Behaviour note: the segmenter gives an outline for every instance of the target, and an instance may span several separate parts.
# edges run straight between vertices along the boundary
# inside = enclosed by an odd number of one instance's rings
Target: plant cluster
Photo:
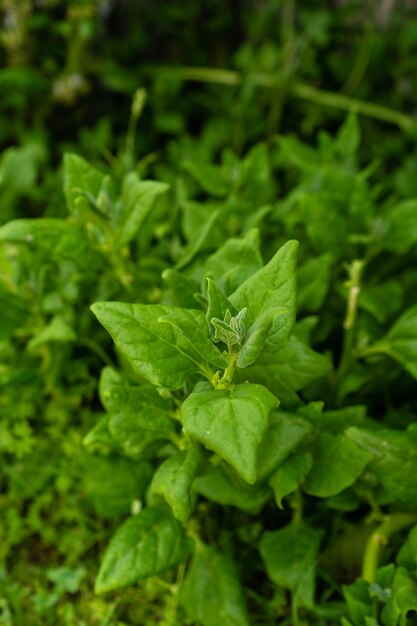
[[[410,626],[417,623],[417,455],[415,380],[417,376],[417,202],[415,134],[416,14],[412,3],[339,2],[333,11],[325,1],[241,0],[195,3],[92,0],[0,0],[0,405],[0,626]]]
[[[350,115],[334,138],[323,132],[315,149],[290,136],[279,136],[271,149],[258,143],[241,159],[225,150],[220,164],[185,160],[172,183],[143,179],[136,170],[113,176],[68,152],[64,162],[64,192],[69,216],[11,220],[0,228],[2,268],[1,283],[2,418],[0,443],[6,499],[2,521],[2,555],[9,567],[3,572],[2,621],[10,625],[31,609],[40,618],[56,614],[62,623],[185,624],[238,626],[252,624],[324,624],[401,626],[412,623],[417,609],[415,533],[417,441],[414,428],[417,339],[416,274],[413,268],[417,239],[417,201],[396,199],[372,182],[375,167],[358,167],[359,127],[356,117]],[[44,586],[31,596],[9,578],[26,563],[48,563],[48,549],[53,554]],[[90,622],[85,620],[82,606],[61,602],[95,576],[100,550],[105,550],[94,587],[99,599],[90,595]],[[289,191],[277,199],[276,179],[279,173]],[[102,408],[97,404],[96,382],[101,365],[99,395]]]

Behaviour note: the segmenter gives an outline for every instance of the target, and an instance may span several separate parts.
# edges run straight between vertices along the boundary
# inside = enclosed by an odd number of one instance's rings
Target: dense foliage
[[[417,202],[415,133],[417,16],[412,6],[342,2],[331,12],[326,2],[243,1],[195,3],[32,2],[0,0],[2,14],[0,88],[0,221],[0,624],[7,626],[273,626],[408,626],[417,623],[417,270]]]

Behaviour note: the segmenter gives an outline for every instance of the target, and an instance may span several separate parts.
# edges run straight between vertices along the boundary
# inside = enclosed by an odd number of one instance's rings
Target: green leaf
[[[220,210],[215,210],[204,223],[198,235],[190,244],[184,252],[182,256],[175,266],[177,270],[181,269],[187,266],[204,247],[207,242],[220,215]]]
[[[143,462],[139,463],[128,460],[115,455],[110,455],[105,457],[87,456],[85,460],[85,487],[87,498],[91,500],[92,504],[99,515],[106,517],[129,513],[134,502],[142,500],[151,477],[152,470],[150,464]]]
[[[366,412],[366,407],[361,405],[356,406],[350,406],[339,409],[325,411],[322,413],[306,415],[316,426],[318,428],[324,432],[334,434],[340,434],[346,429],[351,426],[360,426],[375,425],[375,422],[367,417]],[[304,415],[304,409],[302,409],[303,413]]]
[[[350,113],[339,130],[336,138],[334,142],[334,148],[340,155],[344,161],[349,160],[356,156],[360,143],[360,130],[358,122],[357,115],[353,113]]]
[[[396,572],[394,578],[391,595],[382,611],[381,615],[384,626],[407,626],[414,621],[417,611],[417,586],[416,582],[404,568],[399,567]]]
[[[249,150],[241,164],[239,196],[244,196],[245,200],[253,206],[255,204],[257,207],[271,200],[275,197],[274,192],[275,191],[271,177],[270,155],[267,144],[263,142],[254,146]]]
[[[351,427],[346,431],[346,435],[367,452],[372,455],[373,460],[369,467],[376,475],[386,490],[394,500],[410,503],[415,502],[417,497],[417,429],[411,428],[407,431],[398,431],[387,429],[372,430],[363,428]]]
[[[180,451],[175,454],[163,462],[159,467],[154,476],[151,486],[151,490],[155,493],[159,494],[164,498],[171,508],[175,517],[184,523],[190,516],[192,511],[193,503],[191,496],[191,486],[203,457],[200,447],[196,445],[192,445],[186,450]]]
[[[158,305],[128,304],[117,302],[103,302],[92,305],[91,309],[101,323],[111,335],[117,347],[128,360],[134,371],[144,377],[152,383],[171,389],[178,389],[189,375],[195,372],[208,372],[208,363],[195,349],[191,342],[181,330],[167,323],[161,323],[160,319],[166,316],[178,314],[189,321],[191,328],[200,326],[205,327],[205,316],[201,311]]]
[[[417,242],[417,199],[412,199],[404,200],[394,207],[392,207],[387,218],[386,229],[383,240],[384,247],[393,252],[399,254],[406,254]]]
[[[64,192],[68,208],[73,215],[77,215],[80,210],[82,211],[89,208],[89,203],[86,194],[90,195],[93,199],[97,198],[103,183],[105,175],[78,155],[71,153],[64,154]]]
[[[142,578],[153,576],[182,563],[187,559],[191,551],[191,543],[185,535],[178,521],[173,518],[169,511],[161,507],[146,508],[139,514],[126,520],[118,529],[111,540],[106,552],[96,581],[95,590],[98,595],[133,583]]]
[[[33,352],[39,347],[47,343],[54,342],[63,343],[76,341],[77,337],[75,332],[62,316],[57,315],[51,320],[49,324],[36,334],[28,343],[27,348],[29,352]]]
[[[125,176],[122,186],[123,222],[119,229],[117,237],[117,243],[121,247],[129,243],[136,235],[144,222],[153,209],[159,196],[168,190],[168,184],[152,181],[141,181],[136,173],[132,172]]]
[[[29,317],[30,313],[28,309],[28,303],[17,294],[13,293],[10,291],[0,283],[0,300],[1,304],[0,309],[0,340],[2,340],[9,336],[11,333],[19,328],[24,327]]]
[[[354,483],[362,473],[366,466],[373,458],[373,454],[363,449],[352,440],[344,435],[331,435],[323,432],[316,440],[312,449],[313,457],[313,466],[307,477],[303,488],[306,493],[319,497],[329,497],[337,494]]]
[[[280,401],[289,405],[297,403],[297,397],[295,393],[301,390],[315,380],[328,374],[331,370],[331,362],[327,356],[319,354],[304,344],[293,335],[287,345],[278,354],[261,354],[255,363],[239,375],[242,377],[247,377],[252,381],[263,385],[274,390]]]
[[[110,416],[107,421],[107,428],[112,439],[127,456],[133,458],[139,458],[150,443],[163,439],[171,439],[176,433],[173,408],[170,401],[162,397],[153,385],[130,386],[113,368],[105,368],[102,372],[99,389],[101,401]]]
[[[214,365],[219,368],[223,369],[227,367],[228,363],[226,358],[212,342],[207,335],[206,319],[203,313],[198,311],[191,311],[187,309],[176,308],[171,310],[168,314],[160,317],[159,320],[162,323],[167,323],[171,325],[183,335],[183,343],[191,345],[193,350],[209,363]]]
[[[386,354],[402,365],[413,377],[417,379],[417,304],[407,310],[396,322],[382,339],[368,349],[367,354]]]
[[[304,311],[313,312],[320,310],[326,298],[329,289],[331,274],[331,270],[333,259],[330,254],[323,254],[323,255],[309,259],[299,268],[298,275],[298,308]]]
[[[203,202],[181,199],[181,194],[179,200],[182,214],[181,225],[181,229],[188,246],[192,246],[201,236],[205,228],[206,223],[212,220],[214,214],[219,215],[222,211],[224,206],[223,203],[207,201]],[[224,240],[225,234],[220,224],[214,223],[211,234],[210,241],[206,240],[204,241],[201,249],[213,249],[214,244],[218,245]]]
[[[38,250],[42,253],[47,254],[49,258],[74,260],[82,264],[86,263],[90,259],[86,255],[89,246],[88,241],[84,233],[73,224],[59,218],[44,218],[12,220],[0,228],[0,241],[8,241],[20,244],[25,244],[32,249]]]
[[[139,402],[134,411],[132,408],[111,415],[108,422],[108,429],[114,441],[118,445],[125,455],[132,458],[139,458],[142,454],[148,445],[156,441],[165,439],[170,440],[175,434],[175,424],[169,413],[152,403],[152,398],[148,397],[154,395],[149,393],[147,398],[144,392],[137,398]]]
[[[193,177],[203,189],[212,195],[222,197],[227,195],[229,184],[220,167],[208,163],[204,163],[193,161],[184,161],[183,166]]]
[[[358,300],[358,305],[375,317],[376,320],[382,324],[393,314],[402,308],[404,296],[404,290],[400,283],[396,281],[388,281],[379,285],[369,287],[365,287],[361,289]]]
[[[193,309],[196,308],[198,302],[197,297],[200,292],[200,288],[197,282],[174,269],[166,269],[162,274],[162,278],[166,287],[163,302],[165,304]]]
[[[230,238],[213,254],[207,258],[204,268],[205,274],[213,278],[216,284],[227,296],[236,290],[246,280],[261,269],[263,264],[259,249],[259,231],[256,229],[252,229],[242,238]]]
[[[294,166],[305,172],[313,172],[317,171],[318,165],[318,154],[312,147],[302,142],[296,136],[278,136],[277,141],[279,148],[280,155],[284,164],[287,166]]]
[[[250,353],[251,359],[242,357],[242,361],[237,363],[241,367],[246,367],[256,358],[255,353],[259,354],[263,349],[268,353],[275,353],[284,348],[288,341],[295,322],[296,306],[296,257],[298,242],[290,241],[282,246],[268,264],[247,279],[229,298],[238,310],[248,309],[246,318],[247,334],[247,341],[251,341],[251,337],[259,334],[260,340],[256,346],[256,350],[252,349]],[[269,328],[268,339],[263,343],[264,331],[265,327]]]
[[[277,506],[282,509],[282,502],[283,498],[292,493],[298,488],[310,470],[313,462],[311,454],[306,452],[294,455],[286,459],[274,473],[268,481],[273,490]]]
[[[6,193],[15,196],[33,193],[33,189],[36,185],[36,181],[41,164],[46,160],[47,152],[46,154],[47,147],[45,143],[40,141],[32,141],[22,146],[8,148],[2,152],[0,160],[0,190],[7,190]]]
[[[357,580],[352,584],[343,586],[343,594],[347,604],[350,618],[351,618],[353,624],[362,626],[365,622],[366,618],[372,614],[372,600],[369,594],[369,584],[363,580]]]
[[[248,383],[234,386],[228,389],[214,390],[207,384],[200,385],[185,401],[182,406],[182,413],[184,430],[233,466],[243,479],[252,484],[256,481],[257,451],[268,426],[270,412],[278,406],[278,400],[265,387]]]
[[[226,311],[229,310],[232,316],[236,316],[237,311],[221,290],[217,286],[211,278],[207,278],[208,283],[207,288],[208,305],[206,318],[212,339],[214,339],[215,333],[215,329],[211,321],[213,318],[217,318],[221,320],[225,319]]]
[[[276,411],[271,414],[268,428],[258,450],[258,479],[263,479],[272,473],[291,453],[305,439],[313,432],[314,428],[309,422],[298,415],[294,413],[287,413],[280,411]]]
[[[416,575],[417,573],[417,526],[414,526],[409,533],[406,540],[402,545],[397,555],[397,564],[409,570]]]
[[[197,549],[180,591],[180,602],[190,620],[203,626],[249,626],[250,624],[243,592],[236,566],[232,559],[208,547],[199,545]]]
[[[88,452],[93,453],[109,454],[111,451],[119,449],[109,431],[108,424],[109,420],[107,416],[106,416],[99,419],[95,426],[87,433],[83,440],[83,445],[87,448]]]
[[[208,463],[206,469],[202,475],[197,477],[194,481],[192,487],[195,492],[203,496],[209,500],[225,506],[233,506],[243,510],[249,513],[254,512],[258,513],[260,509],[268,499],[270,495],[270,490],[264,485],[249,485],[241,479],[239,475],[230,467],[223,468],[215,464]]]
[[[261,539],[259,547],[269,578],[278,585],[290,590],[294,595],[294,601],[296,605],[312,608],[314,603],[315,566],[322,533],[303,524],[294,522],[284,528],[271,532],[265,532]]]

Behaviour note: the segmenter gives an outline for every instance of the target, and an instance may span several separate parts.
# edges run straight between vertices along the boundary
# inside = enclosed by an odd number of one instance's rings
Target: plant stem
[[[146,98],[146,93],[144,89],[138,88],[134,94],[131,109],[126,138],[125,151],[125,162],[124,164],[127,172],[131,171],[133,168],[135,152],[135,143],[137,123],[144,106]]]
[[[388,123],[399,126],[402,130],[408,132],[417,130],[417,120],[411,116],[393,109],[350,97],[346,95],[322,90],[302,82],[293,82],[288,84],[288,91],[294,98],[306,100],[323,106],[353,112]],[[245,78],[238,72],[220,68],[190,67],[184,66],[182,67],[159,67],[159,74],[166,74],[172,77],[176,75],[180,80],[219,84],[227,86],[238,86],[244,82]],[[264,73],[255,73],[245,79],[260,87],[269,88],[275,87],[279,88],[283,83],[282,77]]]
[[[367,543],[364,555],[362,571],[362,578],[366,581],[370,583],[374,582],[376,572],[378,568],[380,553],[382,548],[387,545],[391,536],[397,532],[417,522],[417,515],[405,513],[395,513],[386,516],[382,523],[374,530]]]
[[[349,267],[349,280],[347,282],[349,289],[345,318],[343,324],[344,332],[342,353],[336,375],[336,389],[345,376],[351,365],[352,360],[355,334],[355,324],[357,312],[358,299],[360,292],[361,277],[364,265],[364,262],[360,260],[354,260]]]
[[[294,493],[294,498],[292,503],[293,513],[293,522],[297,524],[301,524],[302,520],[303,512],[303,500],[302,495],[300,489],[297,489]]]

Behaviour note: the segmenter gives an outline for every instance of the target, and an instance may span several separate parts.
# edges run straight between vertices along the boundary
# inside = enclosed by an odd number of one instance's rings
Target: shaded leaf
[[[258,478],[263,479],[272,473],[291,453],[304,440],[313,432],[314,428],[307,420],[294,413],[287,413],[280,411],[276,411],[271,414],[268,428],[260,445],[258,453]]]
[[[105,177],[105,175],[81,157],[72,153],[66,153],[64,156],[64,192],[68,208],[73,215],[77,215],[79,211],[89,207],[89,203],[86,194],[90,195],[94,200],[98,196]]]
[[[207,464],[207,467],[202,475],[197,477],[194,481],[192,487],[195,492],[214,502],[227,506],[234,506],[248,512],[258,512],[259,510],[269,497],[271,491],[264,485],[249,485],[245,482],[230,468],[225,468],[212,464]]]
[[[407,431],[398,431],[387,429],[377,429],[373,430],[355,427],[350,427],[345,434],[374,458],[369,467],[376,475],[393,499],[409,503],[415,502],[417,497],[417,429],[411,428]]]
[[[168,185],[155,181],[141,181],[136,173],[131,172],[124,178],[122,186],[123,222],[119,227],[119,231],[117,235],[117,241],[119,246],[123,246],[130,242],[136,235],[139,230],[154,207],[157,200],[160,195],[168,190]]]
[[[182,563],[188,558],[191,550],[191,543],[185,536],[180,524],[165,508],[160,507],[146,508],[140,514],[126,520],[118,529],[112,538],[105,554],[95,585],[95,590],[98,594],[107,592],[134,583],[140,579],[159,574],[165,570]]]
[[[273,390],[282,402],[293,404],[298,401],[295,392],[299,391],[316,379],[326,375],[331,371],[331,362],[327,356],[319,354],[300,341],[292,335],[287,345],[277,354],[261,354],[257,361],[239,375],[243,378],[248,377],[252,381],[264,385]]]
[[[270,579],[280,586],[290,590],[295,596],[294,601],[297,605],[311,608],[314,602],[315,566],[322,533],[305,525],[294,522],[280,530],[264,533],[259,544],[260,552]]]
[[[323,254],[323,255],[309,259],[299,268],[298,275],[298,305],[299,309],[310,312],[316,312],[321,308],[327,295],[330,284],[330,276],[333,258],[330,254]]]
[[[417,304],[406,311],[396,322],[391,328],[385,337],[369,348],[365,354],[386,354],[398,362],[417,380]]]
[[[294,455],[286,459],[269,479],[269,483],[273,490],[277,506],[282,509],[282,502],[283,498],[292,493],[298,488],[310,470],[313,462],[311,454],[306,452]]]
[[[372,453],[368,452],[344,435],[332,435],[325,433],[318,436],[312,449],[313,459],[313,466],[305,481],[303,488],[306,493],[320,497],[329,497],[337,494],[354,483],[362,473],[366,466],[373,457]]]
[[[249,620],[243,591],[235,564],[229,557],[219,553],[213,549],[205,546],[198,545],[190,567],[187,573],[180,592],[180,602],[189,618],[203,626],[249,626]]]
[[[259,249],[259,233],[257,229],[252,229],[242,238],[230,238],[213,254],[208,257],[205,263],[204,268],[205,274],[212,277],[218,287],[228,296],[233,292],[238,289],[243,282],[261,269],[263,264],[261,255]],[[235,306],[239,311],[239,306]]]
[[[184,523],[189,517],[192,511],[193,502],[191,496],[191,486],[203,457],[200,448],[196,445],[192,445],[186,450],[180,451],[173,455],[163,462],[155,472],[151,486],[152,491],[164,497],[164,498],[171,508],[175,517]]]

